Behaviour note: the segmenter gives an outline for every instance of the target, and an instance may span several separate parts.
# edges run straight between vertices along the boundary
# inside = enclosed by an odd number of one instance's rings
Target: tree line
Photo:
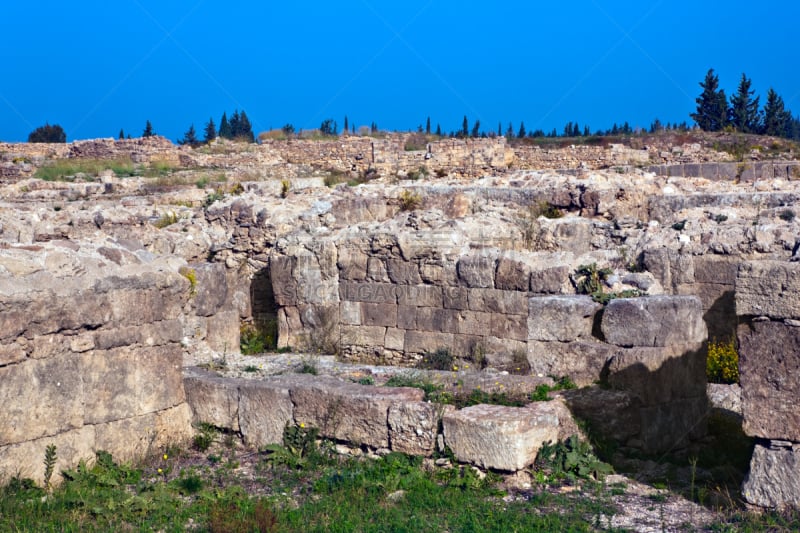
[[[690,116],[702,131],[735,131],[745,133],[760,134],[800,140],[800,118],[792,115],[791,111],[786,108],[783,98],[772,88],[768,89],[765,105],[760,108],[760,99],[752,88],[752,81],[743,72],[736,93],[729,98],[719,84],[719,78],[712,67],[700,84],[703,92],[696,98],[697,108]]]

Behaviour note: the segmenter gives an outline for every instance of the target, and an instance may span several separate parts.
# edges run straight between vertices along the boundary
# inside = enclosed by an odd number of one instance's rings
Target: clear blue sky
[[[366,125],[375,120],[382,129],[414,129],[429,116],[446,131],[460,128],[464,114],[491,130],[524,120],[527,129],[561,130],[568,120],[590,125],[593,130],[624,122],[645,127],[657,116],[663,122],[688,121],[707,68],[715,68],[727,93],[733,92],[743,71],[751,78],[758,95],[773,86],[795,114],[800,113],[800,47],[795,29],[800,16],[800,1],[577,0],[572,2],[429,0],[384,1],[368,0],[332,2],[110,0],[8,1],[0,14],[0,141],[22,141],[32,129],[46,122],[62,124],[69,140],[116,136],[121,128],[137,137],[149,118],[158,133],[177,140],[192,122],[199,131],[211,116],[217,124],[223,111],[246,110],[256,132],[292,123],[299,128],[317,127],[326,118]]]

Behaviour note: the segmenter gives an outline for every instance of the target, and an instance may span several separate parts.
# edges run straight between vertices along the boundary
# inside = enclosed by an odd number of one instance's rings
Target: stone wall
[[[747,502],[764,507],[800,506],[800,389],[800,284],[800,263],[764,261],[744,263],[740,266],[736,280],[736,308],[740,322],[738,329],[740,381],[742,389],[743,429],[748,435],[756,437],[757,441],[748,476],[742,489]]]
[[[159,259],[144,251],[108,243],[104,247],[63,240],[41,245],[0,247],[0,404],[0,479],[19,474],[41,482],[44,472],[42,463],[47,445],[57,445],[58,462],[55,471],[75,467],[81,459],[92,460],[97,450],[106,450],[120,460],[131,460],[191,437],[191,413],[185,399],[182,371],[186,347],[191,348],[194,360],[203,352],[238,350],[239,312],[229,310],[234,291],[228,291],[224,265],[197,265],[192,269],[177,259]]]
[[[733,162],[676,164],[651,166],[646,169],[660,176],[676,177],[701,178],[712,180],[743,182],[747,183],[761,180],[780,179],[800,179],[800,164],[793,162],[769,162],[745,162],[737,163]]]

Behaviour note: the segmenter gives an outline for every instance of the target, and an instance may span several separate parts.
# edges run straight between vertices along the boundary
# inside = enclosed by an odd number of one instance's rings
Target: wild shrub
[[[735,343],[735,339],[732,338],[727,341],[711,341],[708,346],[707,367],[707,376],[709,381],[713,383],[718,383],[731,384],[739,382],[739,358],[737,349]]]
[[[400,195],[400,207],[401,211],[412,211],[417,209],[421,206],[422,198],[420,194],[409,190],[403,190]]]
[[[430,370],[451,370],[453,367],[454,357],[448,348],[440,348],[433,352],[429,352],[425,353],[422,360],[418,365],[418,368]]]

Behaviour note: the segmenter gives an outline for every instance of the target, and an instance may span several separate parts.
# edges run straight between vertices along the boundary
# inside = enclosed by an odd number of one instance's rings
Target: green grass
[[[77,174],[81,173],[93,178],[99,176],[99,174],[105,170],[111,170],[118,176],[130,176],[135,174],[136,168],[132,161],[128,158],[122,158],[118,159],[61,159],[53,161],[39,168],[34,175],[35,178],[41,179],[47,181],[62,181],[66,180],[71,181]]]

